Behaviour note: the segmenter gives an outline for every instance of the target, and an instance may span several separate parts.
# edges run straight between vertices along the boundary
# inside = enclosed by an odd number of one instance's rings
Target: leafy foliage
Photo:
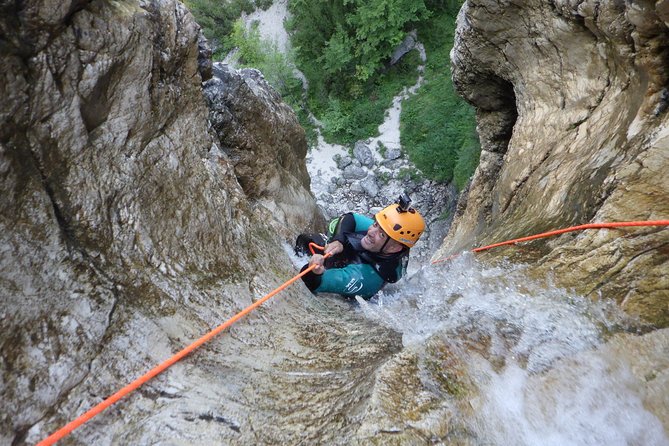
[[[401,119],[401,142],[413,162],[429,177],[439,181],[453,181],[458,189],[462,189],[469,179],[479,161],[480,146],[475,129],[475,118],[473,108],[459,97],[453,89],[450,73],[450,50],[452,46],[455,26],[454,15],[447,11],[428,20],[419,30],[419,39],[425,44],[428,62],[425,73],[425,84],[419,89],[418,94],[404,101]]]
[[[354,97],[346,95],[337,95],[332,92],[324,92],[328,96],[309,95],[308,106],[323,124],[323,135],[326,140],[343,144],[351,144],[358,140],[364,139],[378,132],[378,126],[383,122],[386,110],[391,106],[393,98],[405,87],[414,84],[416,80],[416,68],[419,63],[419,57],[416,50],[404,57],[401,63],[376,76],[373,82],[366,83]]]
[[[428,62],[424,72],[425,83],[412,98],[404,102],[401,123],[402,144],[411,159],[427,177],[441,181],[453,181],[459,189],[464,186],[478,164],[480,148],[476,133],[473,109],[456,95],[451,84],[449,53],[453,43],[454,21],[463,0],[289,0],[288,6],[292,16],[287,25],[295,53],[282,55],[274,45],[263,41],[256,29],[247,30],[239,19],[243,12],[250,13],[257,6],[265,9],[271,5],[272,0],[185,0],[215,48],[214,59],[220,59],[235,47],[238,65],[257,68],[295,111],[313,144],[315,137],[309,111],[323,124],[322,134],[327,141],[343,144],[350,144],[376,134],[393,99],[403,88],[415,84],[416,69],[421,62],[417,51],[411,51],[394,66],[387,65],[390,55],[410,29],[418,29],[419,40],[425,44]],[[302,81],[295,77],[293,60],[309,82],[307,96],[303,96]]]
[[[296,49],[296,61],[310,81],[310,88],[314,87],[314,95],[321,98],[328,97],[330,93],[340,97],[358,97],[367,87],[366,83],[371,80],[384,69],[384,61],[388,59],[394,48],[400,43],[411,26],[426,18],[430,14],[422,0],[339,0],[325,1],[303,0],[291,0],[288,5],[293,18],[287,23],[293,45]]]
[[[256,6],[260,8],[267,9],[272,4],[272,0],[184,0],[184,2],[192,13],[201,27],[205,36],[211,43],[214,50],[214,57],[222,58],[225,54],[233,48],[228,39],[233,29],[234,22],[244,13],[249,14],[255,10]]]
[[[296,62],[309,81],[308,107],[323,122],[323,135],[327,141],[349,144],[375,134],[392,99],[402,88],[415,83],[415,68],[421,63],[415,51],[404,57],[398,66],[387,67],[387,60],[412,26],[418,28],[419,40],[425,44],[428,62],[425,73],[425,84],[414,97],[404,103],[401,121],[402,144],[417,167],[430,178],[441,181],[454,181],[459,189],[465,185],[478,163],[480,147],[476,136],[474,110],[454,92],[450,79],[450,64],[449,53],[452,46],[456,15],[463,1],[455,0],[338,0],[332,1],[290,0],[289,7],[293,17],[288,27],[296,53]]]

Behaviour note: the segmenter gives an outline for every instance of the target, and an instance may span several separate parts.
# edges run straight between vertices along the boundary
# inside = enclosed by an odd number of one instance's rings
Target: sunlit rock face
[[[453,228],[435,258],[468,248],[583,223],[669,219],[669,36],[667,2],[551,1],[518,2],[474,0],[466,2],[460,13],[452,58],[454,83],[459,92],[476,107],[482,146],[481,163],[459,207]],[[669,230],[652,228],[628,230],[593,231],[495,252],[539,265],[537,272],[543,276],[550,270],[560,285],[573,287],[590,296],[601,296],[617,300],[627,311],[664,327],[669,324],[668,294]]]
[[[198,66],[198,26],[181,2],[167,1],[15,2],[1,6],[0,85],[0,336],[0,444],[32,444],[223,321],[295,273],[280,246],[276,228],[295,224],[295,215],[267,211],[255,205],[255,191],[273,192],[268,186],[244,191],[228,153],[243,141],[220,141],[212,130]],[[221,438],[220,428],[236,435],[234,428],[240,421],[231,414],[229,424],[209,423],[216,408],[198,401],[198,393],[180,400],[181,381],[203,389],[204,397],[234,391],[220,386],[217,394],[206,387],[220,376],[220,369],[204,367],[195,371],[190,381],[178,375],[192,373],[183,369],[156,389],[149,386],[119,417],[111,417],[89,430],[83,429],[74,435],[83,444],[111,444],[131,432],[139,438],[160,439],[158,424],[140,422],[146,410],[169,414],[154,409],[174,399],[185,402],[174,429],[199,432],[201,438]],[[302,151],[288,156],[300,144],[283,147],[279,153],[290,161],[284,166],[297,172],[294,184],[308,188]],[[234,339],[207,357],[216,364],[225,363],[228,356],[244,357]],[[289,206],[302,205],[306,222],[315,208],[313,197],[303,192]],[[260,193],[267,204],[281,208],[281,197]],[[254,111],[266,118],[275,112],[258,106]],[[288,131],[298,132],[295,117]]]
[[[210,107],[210,120],[224,150],[229,156],[241,185],[248,197],[267,211],[270,216],[268,220],[283,234],[291,238],[306,230],[323,226],[323,220],[310,190],[310,180],[304,159],[307,153],[307,143],[305,133],[293,111],[283,101],[281,97],[264,79],[262,73],[254,69],[237,70],[221,63],[214,63],[213,78],[204,83],[204,91]]]

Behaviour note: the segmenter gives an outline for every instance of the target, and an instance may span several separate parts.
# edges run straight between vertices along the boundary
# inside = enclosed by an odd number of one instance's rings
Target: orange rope
[[[641,221],[585,224],[547,232],[497,243],[477,248],[470,250],[473,252],[479,252],[502,246],[514,244],[562,234],[575,231],[590,229],[599,229],[625,227],[656,226],[669,226],[669,220],[659,220],[657,221]],[[444,258],[433,261],[432,264],[440,263],[452,259],[460,254],[455,254]]]
[[[134,381],[124,387],[91,409],[67,424],[37,444],[37,446],[43,446],[52,445],[69,434],[75,429],[79,427],[168,368],[216,336],[221,332],[306,274],[317,266],[312,265],[245,309],[238,313],[167,360],[152,369]],[[471,251],[478,252],[501,246],[523,242],[579,230],[639,226],[669,226],[669,219],[659,221],[635,222],[601,223],[587,224],[543,233],[476,248]],[[312,243],[309,246],[313,254],[314,247],[322,250],[324,248]],[[443,259],[435,260],[432,264],[442,262],[454,257],[454,255]]]
[[[134,381],[124,387],[94,407],[56,431],[45,439],[39,442],[36,446],[43,446],[52,445],[69,434],[75,429],[81,426],[94,417],[174,364],[213,338],[247,314],[312,270],[317,266],[314,264],[289,280],[265,296],[238,313],[167,360],[152,369]]]
[[[315,255],[315,250],[317,249],[321,251],[325,251],[325,247],[319,245],[313,242],[310,242],[308,246],[313,256],[314,253]]]

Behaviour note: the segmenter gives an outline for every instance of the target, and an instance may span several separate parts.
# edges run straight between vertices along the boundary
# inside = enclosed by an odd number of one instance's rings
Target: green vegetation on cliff
[[[448,11],[428,19],[418,30],[418,40],[424,44],[427,55],[427,63],[425,69],[425,82],[417,94],[404,101],[401,119],[401,143],[414,163],[429,177],[441,181],[453,182],[460,191],[466,184],[479,162],[480,145],[476,131],[475,114],[474,109],[455,93],[451,80],[450,63],[450,51],[452,47],[455,27],[455,16]]]
[[[202,28],[205,35],[212,45],[214,52],[214,60],[221,60],[228,52],[234,48],[234,42],[229,41],[231,33],[232,35],[234,23],[240,18],[243,13],[250,14],[257,8],[265,10],[272,6],[273,0],[184,0],[184,3],[192,13],[198,23]]]
[[[408,0],[334,0],[327,2],[315,2],[311,0],[290,0],[289,5],[291,20],[286,24],[296,51],[296,63],[309,80],[309,96],[318,107],[333,97],[341,99],[361,99],[367,96],[372,86],[379,83],[381,74],[387,70],[386,63],[393,51],[403,40],[407,31],[429,16],[429,12],[422,1]]]
[[[294,52],[287,55],[279,53],[274,45],[262,41],[256,29],[247,30],[241,21],[231,20],[235,12],[247,11],[252,1],[236,0],[223,4],[207,0],[187,0],[208,38],[218,42],[217,59],[229,49],[236,48],[237,65],[258,68],[294,109],[307,130],[312,126],[308,118],[309,111],[320,121],[324,138],[329,142],[350,145],[359,140],[374,136],[394,98],[404,88],[415,84],[417,76],[416,68],[422,63],[417,50],[410,51],[394,66],[389,65],[390,56],[411,29],[417,30],[419,39],[425,46],[427,58],[423,85],[412,98],[404,102],[401,123],[402,146],[416,165],[427,177],[440,181],[453,181],[459,189],[466,183],[478,163],[480,147],[476,135],[473,109],[454,92],[450,79],[449,53],[452,48],[456,14],[462,4],[462,0],[335,0],[327,2],[308,0],[289,0],[290,19],[287,24]],[[294,64],[304,74],[309,86],[307,94],[303,95],[302,82],[293,75]]]
[[[386,0],[358,1],[341,0],[323,3],[306,0],[290,0],[292,19],[288,26],[296,53],[296,62],[309,81],[308,106],[323,124],[323,134],[327,141],[348,144],[375,135],[393,98],[405,87],[415,84],[417,67],[421,62],[416,50],[409,53],[395,66],[388,66],[389,57],[411,29],[418,30],[418,40],[424,44],[427,58],[423,85],[413,97],[403,103],[401,122],[401,141],[410,158],[427,177],[440,181],[453,182],[461,190],[478,164],[480,148],[475,129],[474,109],[456,94],[451,83],[449,54],[453,44],[456,16],[462,1],[390,1]]]
[[[292,18],[286,23],[295,51],[295,63],[308,80],[309,88],[306,97],[306,106],[322,124],[322,134],[327,141],[351,146],[355,141],[375,135],[393,98],[404,88],[416,82],[416,68],[420,62],[418,55],[414,52],[395,66],[389,67],[386,62],[394,49],[399,45],[406,35],[404,28],[409,28],[427,16],[428,11],[423,3],[411,0],[385,1],[346,1],[316,2],[308,0],[292,0],[288,3]]]

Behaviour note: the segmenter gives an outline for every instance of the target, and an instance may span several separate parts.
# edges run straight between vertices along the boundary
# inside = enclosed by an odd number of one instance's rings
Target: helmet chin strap
[[[384,243],[379,251],[379,253],[383,254],[384,253],[383,251],[388,242],[390,241],[391,237],[386,235],[386,239]]]

